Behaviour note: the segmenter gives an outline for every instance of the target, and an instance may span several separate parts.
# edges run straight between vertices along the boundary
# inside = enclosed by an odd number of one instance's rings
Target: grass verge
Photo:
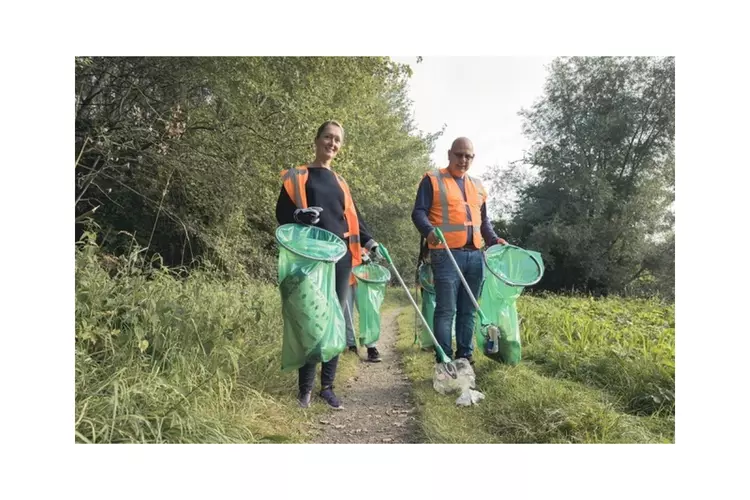
[[[313,421],[327,409],[318,401],[306,412],[298,408],[296,401],[297,373],[280,370],[282,326],[279,295],[276,286],[242,279],[222,280],[209,270],[197,270],[184,277],[164,268],[155,269],[140,260],[138,251],[118,259],[100,254],[93,234],[87,234],[76,248],[75,426],[76,443],[258,443],[305,442],[314,438]],[[350,377],[358,364],[352,359],[341,359],[338,377]]]
[[[673,334],[673,308],[652,303],[630,302],[620,299],[607,299],[585,310],[576,299],[552,296],[543,298],[521,297],[518,310],[523,318],[522,339],[525,349],[522,363],[514,367],[497,363],[475,352],[478,389],[487,397],[477,405],[467,408],[455,406],[455,396],[441,396],[432,387],[433,353],[419,350],[414,344],[414,309],[406,302],[399,317],[399,338],[397,347],[402,357],[406,374],[412,382],[423,442],[435,443],[674,443],[674,405],[640,406],[641,412],[634,411],[633,404],[639,400],[628,396],[638,392],[637,388],[670,387],[669,366],[669,336]],[[623,311],[630,311],[630,321],[642,320],[649,323],[653,328],[617,329],[615,334],[612,326],[595,329],[590,322],[598,322],[602,316],[619,318]],[[580,328],[587,324],[589,335],[613,335],[614,340],[598,340],[595,345]],[[630,348],[631,356],[608,355],[605,346],[620,345],[620,353]],[[569,310],[575,311],[577,322],[570,326],[562,315]],[[569,339],[567,343],[543,341],[544,337]],[[596,371],[586,371],[589,366],[599,367]]]

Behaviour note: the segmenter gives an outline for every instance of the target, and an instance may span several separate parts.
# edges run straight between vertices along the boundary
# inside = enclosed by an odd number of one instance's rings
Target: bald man
[[[454,316],[456,316],[456,358],[466,358],[472,365],[474,319],[475,315],[474,307],[443,244],[439,242],[434,231],[436,227],[440,228],[457,263],[474,296],[478,294],[483,278],[483,261],[480,249],[484,246],[507,243],[496,235],[486,214],[486,192],[479,179],[467,174],[474,158],[473,144],[467,137],[456,138],[448,152],[448,167],[426,173],[419,186],[411,220],[428,243],[430,264],[433,272],[436,301],[434,316],[434,334],[445,354],[452,358],[451,332]],[[441,361],[436,351],[436,362]]]

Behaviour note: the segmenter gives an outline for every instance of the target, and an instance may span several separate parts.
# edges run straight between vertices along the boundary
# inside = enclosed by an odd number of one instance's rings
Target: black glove
[[[382,257],[378,250],[379,244],[373,240],[368,241],[367,249],[369,252],[370,261],[374,262]]]
[[[320,219],[319,216],[323,209],[320,207],[311,207],[303,209],[296,209],[293,215],[295,221],[301,224],[310,225],[314,225],[318,223]]]

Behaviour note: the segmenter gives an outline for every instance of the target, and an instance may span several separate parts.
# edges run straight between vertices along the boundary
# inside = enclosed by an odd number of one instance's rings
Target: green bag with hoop
[[[521,343],[516,301],[523,291],[524,287],[538,283],[543,276],[544,266],[540,253],[511,245],[492,245],[483,254],[485,273],[485,278],[478,302],[481,308],[491,323],[498,326],[501,330],[498,345],[497,353],[491,354],[486,351],[486,340],[479,330],[479,321],[475,322],[475,338],[480,349],[489,357],[495,360],[512,365],[519,363],[521,359]]]
[[[347,247],[343,240],[333,233],[317,227],[298,224],[284,224],[276,229],[275,236],[280,248],[278,268],[283,320],[282,371],[298,369],[308,362],[327,362],[344,350],[346,345],[344,315],[336,293],[335,280],[335,263],[347,253]]]
[[[380,337],[380,329],[381,325],[380,308],[384,300],[386,288],[391,277],[390,270],[376,263],[367,263],[355,267],[352,271],[357,283],[356,292],[356,302],[359,315],[359,337],[360,345],[369,345],[375,343]]]

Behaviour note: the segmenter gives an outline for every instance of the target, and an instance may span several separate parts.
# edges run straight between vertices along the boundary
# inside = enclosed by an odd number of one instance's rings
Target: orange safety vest
[[[348,226],[348,230],[344,235],[345,241],[348,241],[348,245],[352,255],[352,268],[362,263],[361,252],[359,226],[359,222],[349,188],[344,180],[341,176],[334,172],[345,198],[344,216]],[[285,190],[294,203],[299,208],[308,208],[305,186],[308,179],[308,169],[306,164],[295,168],[283,170],[281,173]],[[350,283],[355,282],[353,274],[350,278]]]
[[[482,240],[480,231],[481,221],[481,207],[487,198],[486,191],[478,179],[465,175],[464,182],[466,202],[457,183],[446,167],[435,171],[424,174],[430,178],[433,191],[433,200],[428,215],[428,219],[433,226],[441,229],[449,248],[459,248],[467,245],[467,226],[473,226],[473,243],[477,249],[482,247]],[[445,248],[443,244],[433,245],[428,243],[429,248],[434,249]],[[471,216],[471,221],[468,220],[466,210],[468,204]]]

